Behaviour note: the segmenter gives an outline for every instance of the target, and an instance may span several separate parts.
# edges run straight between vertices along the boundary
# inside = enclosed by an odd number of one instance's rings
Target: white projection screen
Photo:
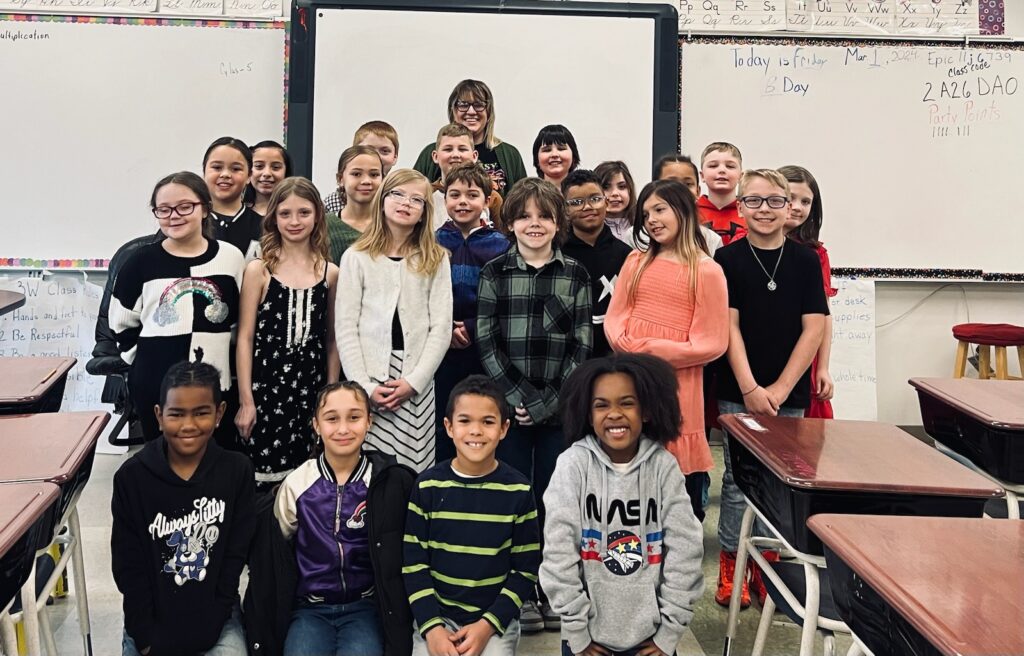
[[[447,121],[447,99],[456,82],[469,78],[485,81],[494,94],[495,135],[519,149],[529,175],[534,175],[531,146],[541,126],[562,123],[575,135],[583,167],[592,168],[605,159],[625,160],[638,180],[649,180],[653,159],[676,149],[678,120],[677,61],[675,10],[669,6],[563,2],[494,2],[428,4],[420,2],[310,4],[296,8],[300,13],[293,25],[289,115],[289,148],[300,171],[309,174],[323,193],[334,188],[338,155],[351,144],[355,128],[369,120],[386,120],[398,130],[400,145],[398,167],[411,167],[420,151]]]

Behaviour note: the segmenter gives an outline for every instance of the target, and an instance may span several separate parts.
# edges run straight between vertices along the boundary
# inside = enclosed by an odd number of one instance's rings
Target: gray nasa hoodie
[[[559,457],[544,499],[546,511],[543,558],[539,579],[554,611],[561,617],[561,635],[574,654],[583,651],[592,641],[616,651],[632,648],[651,638],[661,651],[672,655],[703,591],[703,534],[684,488],[684,478],[674,457],[657,442],[641,437],[638,453],[624,474],[616,471],[595,437],[589,436],[574,444]]]

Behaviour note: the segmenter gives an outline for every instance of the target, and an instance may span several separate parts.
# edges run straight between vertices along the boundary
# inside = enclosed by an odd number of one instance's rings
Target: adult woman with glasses
[[[497,138],[494,133],[495,111],[492,93],[485,82],[468,79],[457,83],[448,100],[448,122],[465,126],[472,134],[479,162],[487,171],[495,185],[495,190],[504,196],[518,180],[528,177],[519,151],[513,146]],[[423,148],[413,168],[422,173],[431,181],[440,180],[440,169],[431,157],[436,144],[430,143]]]

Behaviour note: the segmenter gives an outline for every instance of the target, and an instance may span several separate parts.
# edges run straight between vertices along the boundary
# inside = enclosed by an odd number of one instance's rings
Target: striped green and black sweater
[[[535,501],[529,481],[513,468],[501,462],[493,473],[477,478],[461,477],[452,470],[451,461],[444,461],[425,471],[418,478],[410,500],[406,523],[403,576],[414,618],[421,634],[442,623],[444,618],[462,626],[483,618],[492,624],[499,635],[504,632],[536,585],[540,558],[539,531]]]

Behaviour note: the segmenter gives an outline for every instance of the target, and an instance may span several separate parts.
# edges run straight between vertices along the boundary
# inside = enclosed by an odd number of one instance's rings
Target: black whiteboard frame
[[[654,39],[652,165],[664,154],[677,152],[680,123],[678,11],[670,5],[591,2],[526,0],[298,0],[293,3],[290,36],[289,76],[287,106],[287,146],[296,174],[311,177],[313,150],[313,104],[315,85],[315,61],[317,9],[357,9],[364,10],[446,12],[620,17],[653,20],[655,24]]]

